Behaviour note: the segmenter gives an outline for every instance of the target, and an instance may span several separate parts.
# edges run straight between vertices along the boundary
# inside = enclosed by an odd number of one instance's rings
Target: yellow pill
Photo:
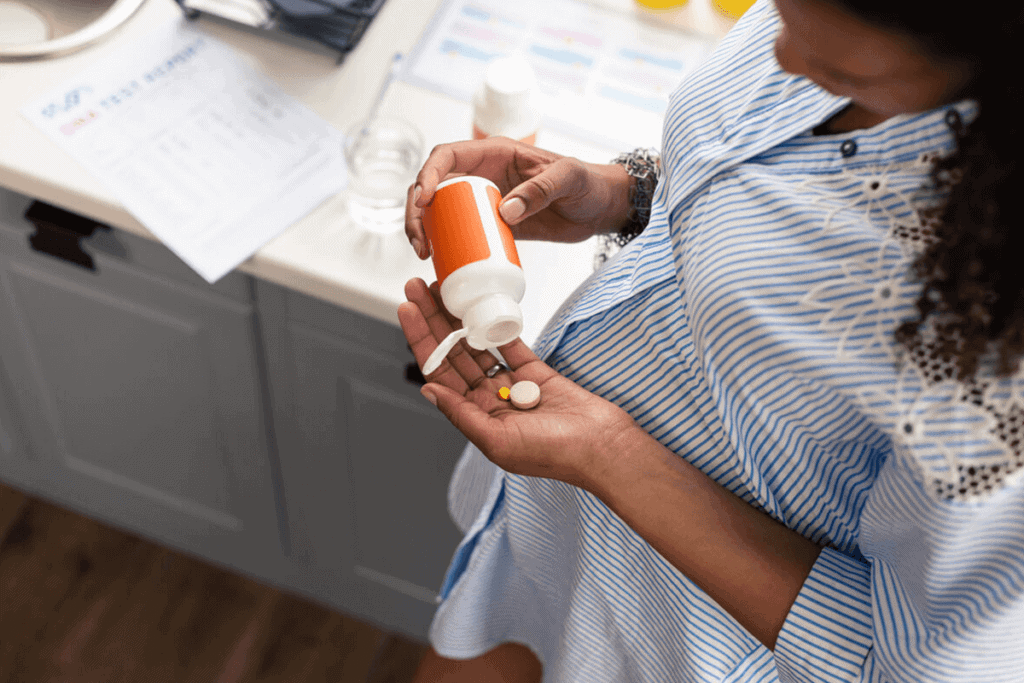
[[[511,388],[502,386],[498,391],[499,397],[503,400],[509,400],[511,393]]]

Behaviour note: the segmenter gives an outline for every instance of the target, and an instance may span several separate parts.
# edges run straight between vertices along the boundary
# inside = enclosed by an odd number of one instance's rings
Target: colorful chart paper
[[[443,3],[415,49],[404,79],[468,102],[481,83],[489,60],[514,53],[524,57],[537,73],[545,126],[613,148],[660,145],[662,120],[670,95],[688,73],[710,53],[714,39],[648,21],[638,15],[606,9],[577,0],[453,0]]]

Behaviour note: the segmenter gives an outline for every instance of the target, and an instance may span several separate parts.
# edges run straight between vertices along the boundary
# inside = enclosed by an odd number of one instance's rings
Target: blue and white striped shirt
[[[737,25],[706,64],[677,89],[666,117],[663,147],[664,174],[648,228],[565,301],[536,344],[538,354],[565,376],[626,409],[649,434],[743,499],[825,547],[786,619],[774,652],[766,648],[592,495],[564,483],[503,473],[470,447],[454,475],[449,496],[453,515],[467,531],[446,578],[430,637],[439,653],[454,658],[474,657],[507,640],[527,644],[543,662],[546,682],[809,681],[1024,681],[1024,462],[1017,440],[1024,426],[1024,377],[957,382],[927,344],[901,352],[891,333],[913,311],[920,286],[909,279],[909,264],[933,237],[931,212],[940,198],[929,181],[930,160],[954,145],[946,116],[974,117],[973,103],[892,119],[866,131],[817,137],[810,130],[847,104],[807,80],[781,72],[771,51],[779,20],[770,1],[760,0]]]

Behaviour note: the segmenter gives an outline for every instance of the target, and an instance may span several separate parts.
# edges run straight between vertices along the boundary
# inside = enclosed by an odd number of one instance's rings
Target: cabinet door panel
[[[446,510],[447,483],[466,439],[419,395],[419,386],[405,379],[406,366],[413,360],[399,329],[264,283],[257,283],[257,297],[265,336],[283,481],[291,530],[293,559],[307,582],[328,573],[340,579],[329,588],[320,583],[311,592],[335,606],[422,640],[425,636],[443,575],[460,537]]]
[[[155,495],[192,514],[237,528],[242,523],[230,513],[228,494],[230,471],[218,439],[236,437],[217,413],[217,398],[213,378],[217,371],[215,354],[198,320],[181,317],[163,308],[138,306],[136,301],[95,289],[85,289],[69,281],[15,265],[11,272],[12,294],[21,323],[20,327],[38,373],[36,380],[50,418],[48,425],[68,466],[117,482],[143,495]]]
[[[46,472],[25,436],[24,418],[17,406],[19,394],[25,394],[12,382],[8,366],[15,362],[15,351],[5,345],[7,337],[2,329],[9,326],[0,306],[0,480],[35,494],[44,483]],[[0,244],[3,244],[2,233],[8,232],[31,202],[26,198],[0,189]]]
[[[52,471],[47,483],[49,496],[95,517],[127,527],[183,549],[257,573],[270,568],[261,561],[281,554],[255,352],[254,311],[252,305],[167,279],[112,257],[97,253],[95,273],[30,250],[16,236],[0,231],[0,343],[13,383],[18,387],[29,438]]]
[[[386,576],[419,589],[407,591],[432,603],[458,536],[446,510],[445,494],[449,477],[466,439],[423,400],[417,389],[404,379],[404,363],[394,357],[348,341],[336,339],[300,323],[290,323],[289,330],[301,393],[327,381],[337,393],[332,401],[307,404],[300,412],[306,428],[325,435],[330,428],[334,442],[324,444],[336,457],[347,456],[339,465],[347,466],[352,503],[348,508],[354,532],[354,565],[364,569],[363,574],[387,581]],[[313,390],[307,396],[323,396],[322,390]],[[324,406],[335,406],[325,414]]]
[[[287,348],[291,351],[290,366],[293,397],[290,425],[281,423],[288,420],[275,419],[280,434],[285,429],[291,438],[279,443],[289,517],[292,521],[293,556],[308,567],[327,567],[348,570],[354,561],[355,530],[351,522],[356,513],[353,499],[350,463],[344,444],[348,423],[347,407],[337,393],[337,378],[344,375],[347,358],[335,339],[299,324],[282,321],[287,339]]]
[[[44,469],[39,462],[24,436],[24,422],[15,406],[12,386],[8,378],[3,359],[9,355],[4,352],[0,342],[0,480],[28,492],[35,492],[41,484]]]
[[[446,491],[451,472],[466,440],[417,394],[415,402],[392,377],[402,370],[390,364],[374,365],[374,360],[363,355],[362,370],[377,369],[384,378],[352,377],[342,381],[339,389],[350,404],[348,448],[355,487],[357,543],[357,566],[380,574],[363,572],[365,576],[391,577],[420,587],[415,596],[433,601],[459,536],[446,511]]]

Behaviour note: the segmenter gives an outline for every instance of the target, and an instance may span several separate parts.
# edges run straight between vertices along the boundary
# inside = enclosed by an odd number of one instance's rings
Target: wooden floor
[[[407,683],[426,647],[355,620],[66,511],[0,484],[0,683],[307,683]]]

